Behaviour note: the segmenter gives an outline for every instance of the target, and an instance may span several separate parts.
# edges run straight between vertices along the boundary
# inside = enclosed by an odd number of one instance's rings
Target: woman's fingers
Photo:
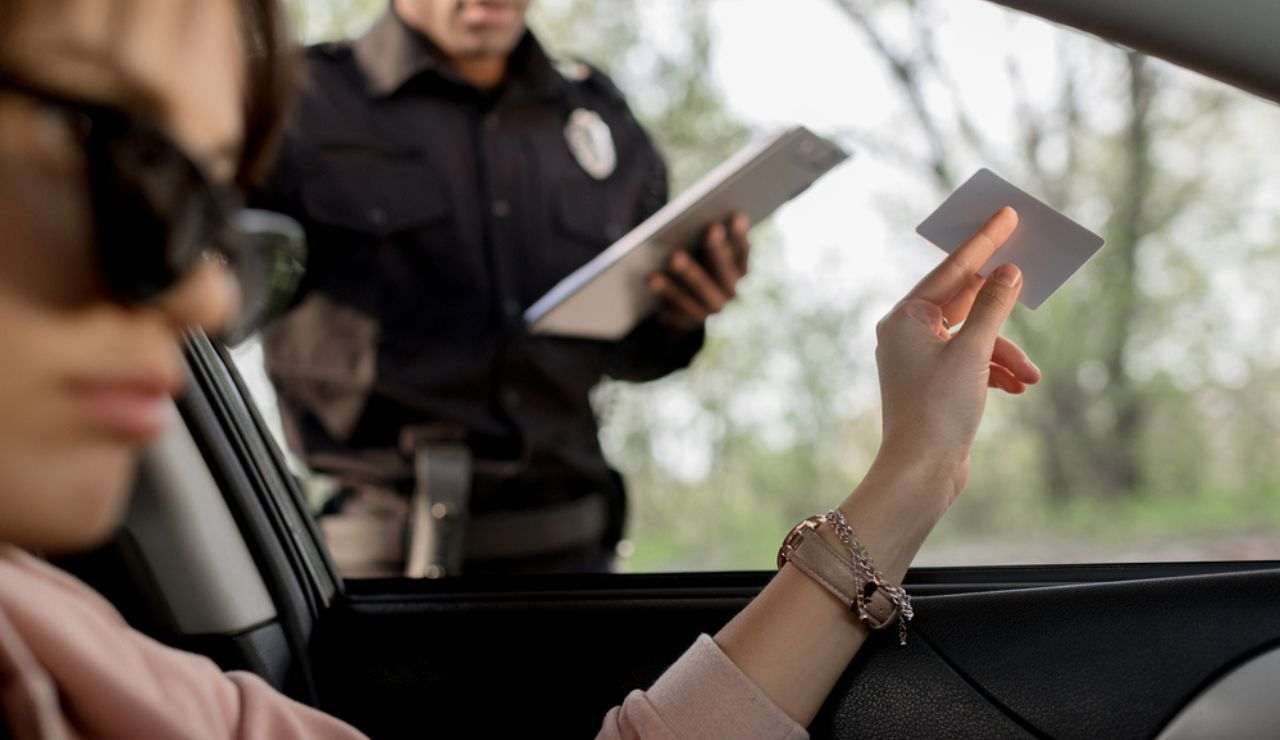
[[[1017,344],[1002,336],[997,336],[991,358],[993,362],[1008,369],[1020,382],[1027,384],[1035,384],[1041,379],[1042,375],[1040,370],[1024,351]]]
[[[986,279],[976,272],[968,276],[959,291],[943,308],[943,312],[950,324],[955,325],[962,323],[966,318],[978,293],[981,289]]]
[[[964,325],[952,339],[950,346],[957,347],[962,351],[973,351],[989,358],[994,351],[1001,327],[1012,311],[1022,286],[1022,275],[1017,266],[1010,263],[1001,266],[993,272],[977,295]]]
[[[1014,209],[1006,206],[995,214],[966,242],[949,255],[941,264],[922,279],[907,297],[912,298],[921,298],[942,306],[949,304],[968,287],[972,285],[972,278],[994,253],[1012,234],[1018,223],[1018,217]]]
[[[877,324],[877,340],[883,342],[892,338],[901,339],[907,337],[926,336],[922,329],[932,336],[928,343],[942,345],[950,339],[950,334],[944,322],[942,311],[936,304],[920,299],[907,299],[900,303]],[[901,333],[905,327],[910,330],[905,334]]]
[[[1000,389],[1015,395],[1025,392],[1026,388],[1026,384],[1018,379],[1014,374],[1004,367],[992,362],[989,366],[988,386]]]

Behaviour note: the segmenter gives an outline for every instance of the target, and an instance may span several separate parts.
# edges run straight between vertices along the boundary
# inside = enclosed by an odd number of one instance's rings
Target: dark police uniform
[[[621,482],[604,461],[588,391],[605,376],[636,381],[652,380],[687,364],[702,345],[702,331],[679,334],[650,319],[619,343],[531,336],[523,329],[522,312],[556,283],[666,203],[666,165],[612,83],[599,72],[578,63],[562,73],[528,32],[510,57],[507,80],[498,90],[479,91],[449,71],[435,45],[388,12],[360,39],[310,48],[305,90],[274,174],[254,201],[298,218],[307,230],[310,254],[301,302],[264,337],[268,371],[275,384],[290,443],[314,469],[334,474],[351,491],[370,484],[409,494],[415,485],[414,448],[440,440],[459,439],[472,457],[465,545],[468,566],[518,561],[556,567],[600,567],[621,535],[625,506]],[[606,123],[617,162],[607,173],[574,153],[565,126],[585,111]]]

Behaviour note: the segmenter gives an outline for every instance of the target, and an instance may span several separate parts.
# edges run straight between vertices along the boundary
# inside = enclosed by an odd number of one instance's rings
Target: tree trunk
[[[1139,295],[1137,258],[1142,237],[1146,232],[1146,209],[1152,186],[1153,168],[1149,116],[1155,83],[1143,56],[1134,51],[1127,54],[1129,77],[1129,119],[1126,132],[1126,170],[1117,199],[1118,207],[1109,228],[1112,254],[1108,299],[1113,305],[1108,322],[1102,358],[1110,380],[1104,396],[1111,407],[1114,420],[1112,428],[1095,434],[1094,448],[1106,494],[1116,496],[1131,495],[1143,482],[1140,454],[1140,442],[1147,411],[1144,397],[1135,386],[1127,364],[1127,350],[1134,335],[1138,312]]]

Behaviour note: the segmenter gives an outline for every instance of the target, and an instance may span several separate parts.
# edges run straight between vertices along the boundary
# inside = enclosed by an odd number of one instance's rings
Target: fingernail
[[[1011,263],[1007,263],[998,267],[992,275],[996,283],[1006,287],[1014,287],[1021,279],[1021,273],[1018,267]]]

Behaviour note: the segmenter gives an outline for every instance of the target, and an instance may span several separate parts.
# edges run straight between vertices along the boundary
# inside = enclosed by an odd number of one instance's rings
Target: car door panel
[[[947,661],[1001,705],[1047,735],[1058,738],[1151,737],[1202,688],[1228,670],[1280,641],[1280,571],[1260,571],[1240,574],[1170,578],[1096,585],[941,597],[922,603],[915,628]]]
[[[1280,51],[1273,42],[1273,30],[1280,19],[1280,7],[1271,0],[1235,0],[1227,14],[1214,4],[1196,0],[1162,0],[1158,2],[1116,2],[1112,0],[992,0],[998,4],[1099,35],[1104,39],[1159,57],[1280,102]]]
[[[1019,587],[1015,580],[1062,583],[1073,569],[1060,567],[1008,569],[925,569],[911,575],[918,613],[906,648],[887,633],[876,635],[853,662],[812,727],[814,737],[863,738],[960,737],[1151,737],[1216,677],[1280,639],[1280,571],[1272,565],[1189,565],[1186,570],[1203,574],[1171,577],[1177,566],[1079,567],[1075,585]],[[767,581],[767,574],[687,574],[663,576],[548,577],[500,583],[355,582],[318,624],[312,656],[322,705],[378,737],[420,736],[426,726],[441,736],[497,734],[505,723],[517,722],[521,732],[574,737],[594,734],[606,710],[633,689],[647,686],[702,632],[714,632]]]
[[[995,740],[1037,737],[1034,733],[992,703],[939,655],[929,643],[914,635],[905,647],[897,644],[895,632],[874,636],[866,645],[864,654],[853,662],[832,692],[821,713],[811,727],[812,737],[863,738],[984,738]]]

